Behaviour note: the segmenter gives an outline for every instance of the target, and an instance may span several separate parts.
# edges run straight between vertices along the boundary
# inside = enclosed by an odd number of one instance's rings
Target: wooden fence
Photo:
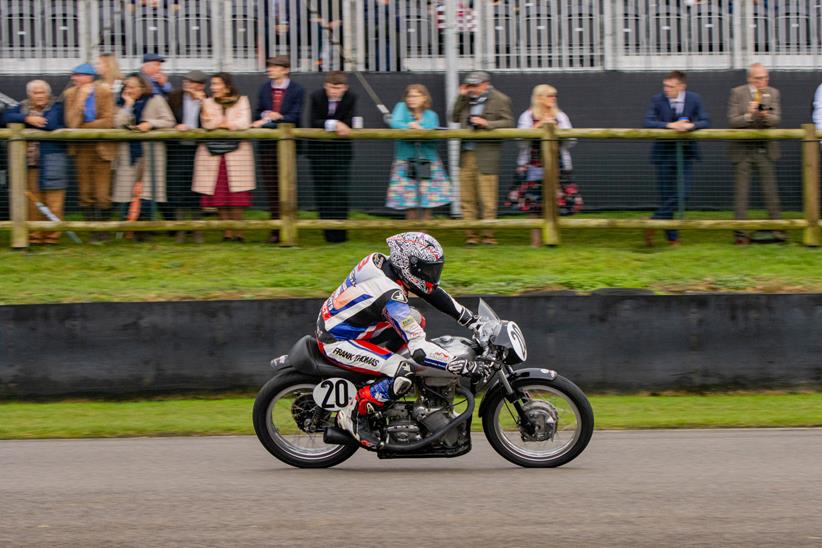
[[[776,129],[766,130],[718,129],[681,133],[671,130],[641,129],[557,129],[551,125],[543,129],[501,129],[488,131],[363,129],[353,130],[349,139],[372,140],[440,140],[444,139],[505,140],[519,139],[540,140],[545,173],[544,196],[555,197],[559,182],[559,142],[564,139],[633,140],[793,140],[802,142],[803,218],[784,220],[690,220],[560,218],[556,207],[543,207],[543,218],[408,221],[394,220],[301,220],[297,218],[296,139],[329,140],[342,139],[334,133],[318,129],[295,128],[285,124],[279,129],[253,129],[241,131],[215,130],[194,130],[182,132],[174,130],[157,130],[144,133],[126,130],[101,130],[63,129],[49,132],[24,128],[19,123],[0,130],[0,140],[8,140],[8,157],[11,221],[0,221],[0,230],[12,230],[11,248],[27,248],[29,231],[84,231],[89,232],[183,230],[280,229],[281,246],[297,245],[299,229],[394,229],[404,224],[419,230],[433,229],[444,230],[494,228],[541,229],[545,246],[559,245],[561,229],[598,228],[639,229],[782,230],[803,228],[803,244],[818,247],[821,240],[819,167],[821,133],[810,123],[799,129]],[[130,222],[68,221],[56,222],[27,220],[26,185],[26,141],[139,141],[220,140],[278,140],[281,219],[267,220],[221,221],[142,221]],[[542,203],[555,204],[555,199],[546,199]]]

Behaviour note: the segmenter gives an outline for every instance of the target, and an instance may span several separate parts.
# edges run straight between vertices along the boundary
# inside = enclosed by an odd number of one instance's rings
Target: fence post
[[[293,246],[297,244],[297,197],[296,178],[297,166],[296,143],[292,132],[295,124],[280,124],[278,127],[282,133],[277,146],[280,210],[282,225],[280,231],[280,242],[282,246]]]
[[[820,215],[819,148],[819,141],[816,136],[816,129],[814,124],[802,124],[805,134],[802,145],[803,179],[803,202],[804,216],[808,226],[804,229],[803,240],[804,245],[817,248],[820,244],[820,229],[819,225]]]
[[[22,124],[9,124],[12,134],[9,140],[8,149],[9,186],[9,201],[12,224],[11,247],[15,249],[23,249],[29,247],[29,236],[26,224],[27,220],[27,203],[26,193],[27,187],[26,142],[20,133],[25,126]]]
[[[556,136],[556,124],[547,124],[544,128],[544,134],[541,141],[541,152],[543,167],[543,187],[542,191],[544,223],[542,230],[543,245],[552,246],[558,245],[560,241],[558,222],[558,213],[556,199],[559,183],[560,168],[559,161],[559,143]]]

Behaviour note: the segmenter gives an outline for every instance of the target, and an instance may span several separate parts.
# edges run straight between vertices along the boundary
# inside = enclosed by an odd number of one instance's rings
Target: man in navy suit
[[[353,143],[348,139],[306,141],[306,148],[314,186],[315,198],[320,219],[344,219],[348,216]],[[309,126],[313,128],[323,128],[342,137],[350,135],[353,118],[356,112],[357,96],[349,90],[347,76],[341,71],[330,71],[325,78],[323,88],[312,93],[309,100]],[[346,230],[336,229],[324,230],[325,240],[330,243],[341,243],[347,240]]]
[[[252,126],[256,128],[275,128],[281,123],[300,125],[304,99],[304,88],[289,79],[290,65],[289,56],[282,55],[267,59],[266,69],[269,80],[262,85],[259,91],[256,109]],[[280,219],[277,141],[260,141],[257,146],[259,158],[258,162],[264,187],[266,191],[271,219]],[[279,243],[279,230],[273,230],[268,239],[268,243]]]
[[[650,105],[644,119],[644,128],[672,129],[681,133],[710,127],[710,122],[699,95],[686,90],[687,85],[685,74],[679,71],[672,71],[663,79],[663,92],[652,97]],[[652,215],[651,219],[673,219],[674,212],[680,208],[677,180],[677,145],[682,147],[682,165],[684,192],[686,194],[691,185],[694,160],[699,159],[699,151],[696,141],[656,141],[652,148],[651,160],[656,168],[661,205]],[[673,245],[678,245],[678,235],[676,230],[667,230],[666,234],[668,242]],[[646,245],[653,246],[653,230],[645,230]]]

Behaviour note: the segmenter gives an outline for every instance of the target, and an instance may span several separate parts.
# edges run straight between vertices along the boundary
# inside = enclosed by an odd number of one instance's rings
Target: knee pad
[[[410,307],[411,317],[424,329],[426,325],[426,321],[424,316],[419,312],[419,310],[414,307]]]

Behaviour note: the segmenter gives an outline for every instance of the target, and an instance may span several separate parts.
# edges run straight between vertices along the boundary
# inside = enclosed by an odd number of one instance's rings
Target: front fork
[[[518,390],[513,388],[508,380],[508,376],[513,374],[514,370],[511,366],[506,364],[496,372],[498,379],[504,390],[506,399],[511,402],[516,410],[520,420],[520,426],[528,435],[533,435],[535,430],[535,426],[528,417],[523,408],[522,400],[527,397]]]

